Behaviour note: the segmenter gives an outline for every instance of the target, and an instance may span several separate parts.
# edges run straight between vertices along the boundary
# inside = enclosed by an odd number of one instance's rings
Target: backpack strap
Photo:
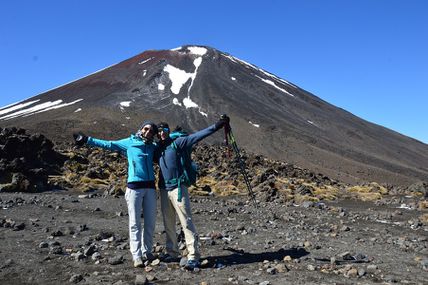
[[[185,167],[184,162],[184,158],[182,153],[179,154],[179,150],[174,140],[171,144],[171,147],[175,150],[177,155],[177,159],[180,158],[180,162],[182,167],[182,171],[183,171],[180,177],[171,179],[165,182],[165,183],[172,184],[177,184],[178,192],[178,194],[177,201],[180,202],[182,201],[182,190],[181,185],[185,180],[186,176],[187,176]]]

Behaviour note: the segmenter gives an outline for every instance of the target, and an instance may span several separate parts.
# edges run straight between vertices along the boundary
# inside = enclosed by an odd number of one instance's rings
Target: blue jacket
[[[128,175],[127,182],[136,182],[153,181],[155,180],[153,162],[154,153],[157,147],[156,143],[147,143],[139,137],[135,135],[132,135],[128,138],[115,141],[109,141],[88,137],[87,144],[93,146],[114,151],[118,151],[127,156],[128,164]]]
[[[161,172],[162,176],[159,180],[159,188],[169,190],[171,190],[177,187],[177,183],[172,184],[164,183],[164,181],[169,181],[175,178],[179,178],[182,174],[183,170],[176,150],[170,146],[173,141],[169,138],[165,145],[160,145],[159,153],[159,165]],[[178,149],[186,149],[190,148],[195,144],[205,138],[217,131],[215,125],[212,126],[194,133],[190,135],[182,137],[179,137],[174,140],[176,144]]]

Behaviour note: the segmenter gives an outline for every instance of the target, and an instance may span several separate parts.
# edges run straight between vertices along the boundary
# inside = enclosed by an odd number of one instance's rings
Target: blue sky
[[[427,143],[428,137],[428,1],[420,0],[287,0],[241,1],[225,0],[211,1],[189,0],[185,1],[89,0],[16,0],[1,2],[0,10],[0,107],[23,100],[131,57],[149,49],[169,49],[187,44],[208,45],[254,64],[291,82],[321,98],[362,118]]]

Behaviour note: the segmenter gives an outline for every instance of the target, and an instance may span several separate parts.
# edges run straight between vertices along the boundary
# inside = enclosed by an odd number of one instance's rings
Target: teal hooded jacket
[[[128,183],[139,182],[144,182],[155,181],[155,178],[153,164],[153,159],[155,151],[158,146],[154,143],[144,141],[142,138],[136,135],[132,135],[129,137],[121,140],[111,141],[104,140],[88,137],[87,144],[93,146],[114,151],[118,151],[123,155],[127,157],[128,163],[128,176],[127,181]]]

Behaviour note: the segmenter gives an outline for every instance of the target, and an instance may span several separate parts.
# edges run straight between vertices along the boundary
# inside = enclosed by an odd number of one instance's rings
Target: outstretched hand
[[[222,114],[220,118],[216,124],[216,128],[217,130],[222,128],[223,127],[224,127],[226,131],[230,130],[230,119],[226,114]]]
[[[78,133],[74,133],[73,136],[74,140],[76,145],[81,146],[85,144],[87,142],[88,138],[87,136],[80,132]]]

